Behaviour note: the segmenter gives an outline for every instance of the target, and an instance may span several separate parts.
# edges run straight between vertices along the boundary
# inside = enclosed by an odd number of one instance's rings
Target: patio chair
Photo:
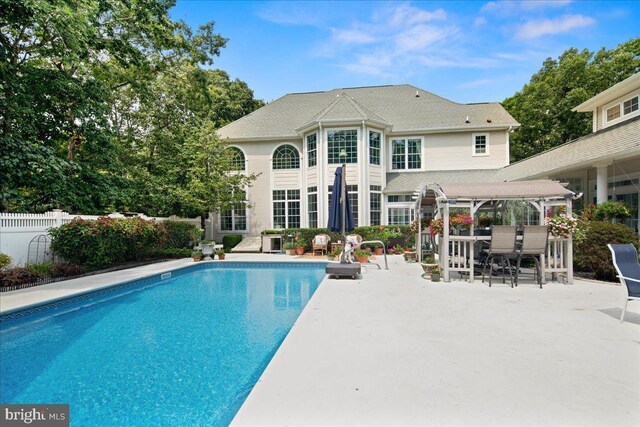
[[[505,283],[505,261],[509,271],[511,286],[512,288],[514,286],[510,260],[509,258],[515,256],[516,246],[516,226],[493,226],[491,230],[491,240],[486,262],[482,272],[482,282],[484,282],[485,271],[488,265],[489,267],[489,286],[491,287],[492,284],[493,262],[496,257],[501,259],[502,263],[503,283]]]
[[[640,299],[640,265],[638,262],[638,254],[635,248],[632,244],[609,244],[607,245],[612,253],[612,258],[615,269],[622,284],[626,286],[627,292],[627,296],[620,319],[621,324],[623,322],[629,300],[635,299],[636,300]]]
[[[540,289],[542,289],[542,266],[538,257],[545,254],[547,250],[548,238],[548,227],[546,226],[524,225],[522,243],[519,249],[516,250],[517,257],[515,275],[515,286],[518,286],[518,282],[520,271],[520,267],[522,259],[527,258],[533,258],[535,262],[534,279],[537,277]]]
[[[316,252],[320,250],[321,254],[327,254],[329,246],[331,239],[329,235],[325,234],[320,234],[313,237],[312,243],[312,253],[314,256]]]

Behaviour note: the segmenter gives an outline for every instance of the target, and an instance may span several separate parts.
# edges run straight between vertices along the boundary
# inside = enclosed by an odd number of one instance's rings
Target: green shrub
[[[0,287],[8,287],[37,282],[41,277],[34,271],[27,267],[14,267],[0,270]]]
[[[63,277],[70,277],[79,276],[85,273],[86,269],[79,265],[74,263],[68,262],[61,262],[59,263],[55,263],[51,271],[51,275],[56,278]]]
[[[595,215],[594,219],[597,221],[610,221],[614,219],[622,219],[631,217],[632,213],[631,209],[623,202],[611,200],[609,200],[601,204],[596,205],[595,211]]]
[[[51,276],[53,271],[54,265],[52,262],[37,264],[33,264],[26,267],[36,274],[40,277],[44,277]]]
[[[100,268],[121,263],[146,259],[156,251],[165,247],[167,234],[166,228],[161,224],[151,221],[146,221],[140,218],[116,218],[102,217],[97,220],[85,220],[78,218],[57,228],[48,229],[53,241],[51,246],[55,253],[67,261],[91,268]]]
[[[202,238],[203,233],[202,229],[197,226],[187,222],[177,221],[166,221],[162,223],[166,229],[167,235],[167,248],[190,248],[199,243]]]
[[[188,248],[166,248],[156,252],[156,256],[165,258],[176,259],[187,258],[192,256],[192,249]]]
[[[389,226],[367,226],[357,227],[346,234],[357,234],[361,236],[364,241],[380,240],[387,244],[391,242],[405,246],[411,246],[415,245],[415,237],[411,236],[409,225],[393,225]],[[332,244],[342,239],[340,233],[331,231],[327,228],[291,228],[284,231],[285,236],[292,234],[296,235],[300,241],[305,242],[305,250],[309,251],[314,237],[319,234],[326,234],[330,236]],[[366,246],[376,247],[375,243]]]
[[[243,236],[239,234],[232,234],[228,235],[224,235],[222,240],[223,246],[225,251],[229,251],[236,246],[242,241]]]
[[[603,280],[615,280],[615,270],[612,263],[611,253],[606,244],[615,243],[631,243],[638,247],[638,236],[632,228],[622,224],[615,224],[604,222],[593,221],[588,223],[585,229],[584,238],[575,244],[574,259],[574,266],[577,271],[591,272],[595,274],[595,278]]]
[[[0,269],[1,269],[11,264],[12,260],[12,259],[9,255],[2,253],[0,253]]]

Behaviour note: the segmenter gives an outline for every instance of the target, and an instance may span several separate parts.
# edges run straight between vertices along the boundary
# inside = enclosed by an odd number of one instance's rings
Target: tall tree
[[[543,66],[519,92],[503,101],[503,106],[521,125],[511,137],[511,160],[516,161],[588,134],[592,129],[592,116],[581,113],[573,113],[571,109],[600,92],[635,73],[640,72],[640,38],[635,38],[610,50],[602,49],[595,54],[585,49],[581,51],[573,48],[566,51],[556,59],[549,58],[544,61]]]

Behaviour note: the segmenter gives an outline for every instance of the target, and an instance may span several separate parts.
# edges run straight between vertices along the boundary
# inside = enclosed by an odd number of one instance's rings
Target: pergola
[[[417,247],[420,248],[422,231],[421,222],[421,208],[424,200],[435,201],[437,209],[435,218],[443,218],[443,234],[439,243],[438,261],[443,271],[444,280],[449,282],[451,273],[455,271],[468,274],[469,280],[473,283],[474,273],[475,242],[479,240],[490,240],[490,236],[476,236],[474,232],[475,222],[470,225],[469,236],[453,236],[450,232],[450,209],[455,208],[468,209],[474,220],[478,211],[483,207],[492,206],[494,213],[499,209],[503,210],[507,201],[526,201],[538,211],[538,224],[544,224],[546,210],[553,207],[564,207],[566,215],[571,215],[572,203],[575,194],[556,181],[548,180],[535,180],[530,181],[458,183],[436,183],[424,185],[420,191],[416,203],[416,214],[418,221]],[[572,237],[563,239],[550,236],[547,254],[542,260],[546,272],[565,273],[568,284],[573,282]],[[422,251],[418,250],[419,258],[422,262]]]

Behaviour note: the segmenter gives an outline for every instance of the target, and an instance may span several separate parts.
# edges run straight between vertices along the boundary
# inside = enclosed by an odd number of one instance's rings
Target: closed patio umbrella
[[[343,175],[344,166],[336,168],[334,181],[329,210],[328,228],[335,232],[341,232],[343,244],[343,255],[340,262],[345,262],[344,255],[344,246],[346,243],[346,232],[354,229],[354,220],[346,187],[346,182]]]

